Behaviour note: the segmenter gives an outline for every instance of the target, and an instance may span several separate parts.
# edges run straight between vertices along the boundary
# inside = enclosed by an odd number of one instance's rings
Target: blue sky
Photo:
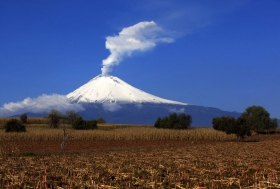
[[[9,102],[18,102],[28,97],[35,98],[43,94],[57,94],[66,95],[101,73],[102,61],[110,55],[110,51],[105,47],[106,37],[111,36],[117,36],[123,29],[145,21],[154,22],[165,31],[165,35],[173,39],[173,43],[159,43],[153,48],[143,51],[132,52],[131,56],[123,58],[119,65],[111,67],[113,71],[109,73],[144,91],[164,98],[198,105],[219,108],[223,110],[243,112],[248,106],[261,105],[269,111],[272,117],[280,118],[280,86],[280,52],[280,1],[276,0],[264,1],[259,0],[251,1],[242,0],[238,1],[188,1],[184,0],[164,1],[107,1],[62,1],[30,0],[22,1],[21,0],[0,1],[0,107]]]

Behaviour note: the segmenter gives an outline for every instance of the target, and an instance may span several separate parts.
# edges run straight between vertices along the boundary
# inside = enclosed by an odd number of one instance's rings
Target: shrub
[[[96,121],[98,122],[96,123],[102,123],[100,124],[105,123],[106,123],[105,119],[102,117],[98,117]]]
[[[97,129],[97,121],[95,120],[87,120],[86,123],[86,129]]]
[[[20,119],[23,124],[27,123],[27,115],[28,114],[24,113],[20,115]]]
[[[80,117],[78,118],[76,118],[73,123],[72,127],[74,128],[72,129],[81,130],[96,129],[97,129],[97,121],[95,120],[91,120],[87,121],[82,119],[84,118]]]
[[[177,129],[188,129],[190,126],[192,122],[192,117],[190,115],[186,115],[182,113],[178,115],[177,113],[172,113],[174,114],[170,114],[169,117],[158,118],[155,123],[154,126],[157,128]]]
[[[75,120],[76,119],[80,117],[81,117],[77,111],[73,110],[69,111],[67,111],[65,117],[66,120],[69,125],[70,123],[73,127],[73,124]]]
[[[26,131],[26,127],[18,120],[16,119],[12,119],[10,120],[5,124],[4,129],[5,127],[5,132],[24,132]]]
[[[251,131],[249,123],[247,119],[243,116],[239,117],[237,120],[233,117],[229,116],[221,116],[223,117],[219,117],[213,118],[212,122],[213,126],[214,129],[217,130],[222,131],[227,133],[225,134],[236,134],[238,141],[239,141],[245,137],[246,135],[249,136],[251,135]]]
[[[20,154],[23,156],[35,156],[36,154],[32,152],[24,152]]]
[[[73,129],[77,129],[78,130],[83,128],[85,123],[85,122],[82,117],[80,117],[76,118],[74,121],[73,119],[73,124],[72,125]]]
[[[217,130],[226,132],[228,134],[233,134],[236,126],[236,121],[234,117],[226,116],[221,116],[223,117],[219,117],[213,118],[212,122],[213,126],[214,129]]]
[[[234,117],[229,117],[225,116],[213,118],[212,122],[214,130],[218,130],[226,132],[228,134],[236,134],[238,140],[243,139],[245,135],[246,136],[251,136],[251,132],[254,131],[259,134],[270,133],[275,133],[276,128],[278,127],[278,123],[277,119],[271,119],[269,114],[263,107],[259,106],[252,106],[247,108],[237,120],[236,121]]]

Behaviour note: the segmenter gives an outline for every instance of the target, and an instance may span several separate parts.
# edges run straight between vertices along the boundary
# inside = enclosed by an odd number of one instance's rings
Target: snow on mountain
[[[116,77],[107,75],[99,75],[94,78],[74,91],[68,94],[67,97],[69,99],[73,102],[82,103],[104,103],[108,102],[113,103],[120,103],[124,104],[131,103],[154,103],[161,104],[159,103],[169,104],[184,105],[188,104],[175,101],[164,99],[150,94],[136,88],[132,86],[120,79]]]

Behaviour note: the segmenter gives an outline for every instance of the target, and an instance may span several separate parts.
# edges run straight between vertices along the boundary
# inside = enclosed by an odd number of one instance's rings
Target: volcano
[[[138,103],[136,104],[143,103],[170,104],[182,105],[186,105],[188,104],[175,101],[164,99],[145,92],[132,86],[120,79],[116,77],[107,75],[99,75],[88,82],[74,91],[68,94],[67,96],[72,102],[81,103],[119,103],[121,104]]]
[[[67,98],[71,100],[72,103],[80,103],[86,110],[79,112],[85,119],[95,119],[98,117],[102,117],[109,123],[136,124],[154,124],[157,118],[167,116],[171,113],[184,113],[192,116],[194,126],[211,126],[213,117],[228,116],[238,117],[241,113],[223,111],[217,108],[199,106],[171,100],[165,99],[148,93],[134,87],[117,77],[108,75],[99,75],[67,95]]]

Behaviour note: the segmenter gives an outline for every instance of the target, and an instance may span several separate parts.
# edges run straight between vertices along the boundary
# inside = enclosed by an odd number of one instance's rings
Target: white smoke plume
[[[1,109],[0,107],[0,117],[6,117],[24,113],[44,113],[52,109],[55,109],[59,111],[64,112],[68,110],[75,110],[79,111],[80,110],[84,110],[84,108],[79,104],[72,104],[68,98],[66,96],[62,95],[55,94],[49,95],[44,94],[36,98],[27,98],[22,101],[18,102],[15,102],[5,103]]]
[[[145,51],[153,48],[159,43],[170,43],[174,42],[174,39],[169,37],[164,37],[166,32],[154,22],[153,21],[149,22],[140,22],[132,26],[125,28],[116,36],[110,36],[106,37],[106,47],[111,53],[107,58],[102,61],[102,75],[105,75],[112,71],[112,66],[117,65],[122,61],[124,57],[130,56],[135,51]]]

